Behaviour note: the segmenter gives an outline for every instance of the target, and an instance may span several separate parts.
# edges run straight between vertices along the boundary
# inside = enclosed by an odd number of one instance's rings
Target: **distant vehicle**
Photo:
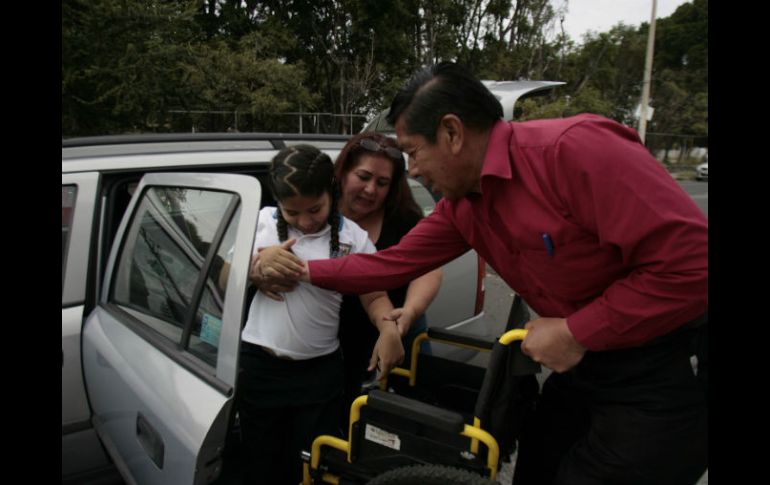
[[[535,96],[547,94],[553,88],[566,84],[565,82],[555,81],[532,81],[528,80],[520,81],[499,81],[483,80],[482,82],[493,94],[500,102],[503,108],[503,118],[510,121],[518,118],[521,114],[516,109],[516,103],[520,100]]]
[[[205,134],[137,135],[62,140],[62,484],[94,483],[119,471],[126,483],[151,484],[203,484],[216,480],[228,459],[226,439],[231,428],[241,330],[248,304],[247,273],[260,206],[275,204],[269,191],[264,190],[270,160],[282,147],[309,142],[334,157],[349,139],[349,135]],[[473,250],[445,265],[441,290],[427,312],[431,327],[468,328],[483,320],[484,262]],[[426,188],[413,180],[409,184],[425,214],[431,212],[434,205]],[[220,271],[225,260],[232,261],[229,273]]]
[[[708,180],[708,162],[705,162],[696,166],[696,179],[700,181],[704,180]]]
[[[516,119],[521,114],[516,109],[516,104],[519,100],[539,95],[543,95],[555,87],[566,84],[565,82],[555,81],[503,81],[483,80],[482,82],[493,94],[500,102],[503,108],[503,119],[510,121]],[[383,133],[395,133],[394,127],[389,124],[386,119],[389,109],[385,109],[378,114],[375,118],[364,127],[361,131],[373,131]]]

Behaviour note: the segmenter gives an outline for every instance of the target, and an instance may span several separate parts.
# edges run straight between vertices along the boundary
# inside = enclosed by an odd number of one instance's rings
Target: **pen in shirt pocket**
[[[543,233],[542,236],[546,250],[548,254],[548,256],[552,258],[554,254],[554,245],[552,240],[549,234],[547,233]]]

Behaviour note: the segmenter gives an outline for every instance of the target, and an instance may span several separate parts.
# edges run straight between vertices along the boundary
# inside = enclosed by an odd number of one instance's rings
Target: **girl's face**
[[[287,223],[300,231],[304,234],[312,234],[318,232],[325,227],[328,221],[331,204],[330,193],[326,192],[319,197],[309,197],[298,195],[281,200],[278,204],[282,214]]]
[[[382,155],[365,153],[360,156],[356,165],[341,178],[341,206],[346,211],[346,215],[352,219],[357,220],[381,209],[391,187],[394,169],[392,161]]]

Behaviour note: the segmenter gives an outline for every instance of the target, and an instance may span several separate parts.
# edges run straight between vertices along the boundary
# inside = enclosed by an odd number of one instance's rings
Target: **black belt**
[[[708,312],[705,313],[684,325],[683,328],[697,328],[708,323]]]
[[[246,341],[242,341],[242,345],[245,345],[268,355],[274,358],[291,361],[296,360],[288,356],[277,355],[273,349]]]
[[[261,351],[273,357],[278,359],[291,361],[296,360],[291,357],[283,355],[278,355],[274,350],[267,347],[256,345]]]

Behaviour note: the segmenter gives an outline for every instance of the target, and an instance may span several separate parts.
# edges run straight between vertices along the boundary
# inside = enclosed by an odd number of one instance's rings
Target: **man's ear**
[[[450,150],[454,155],[460,152],[462,148],[464,140],[464,125],[458,116],[454,114],[445,114],[442,118],[439,124],[439,139],[442,141],[447,143]]]

